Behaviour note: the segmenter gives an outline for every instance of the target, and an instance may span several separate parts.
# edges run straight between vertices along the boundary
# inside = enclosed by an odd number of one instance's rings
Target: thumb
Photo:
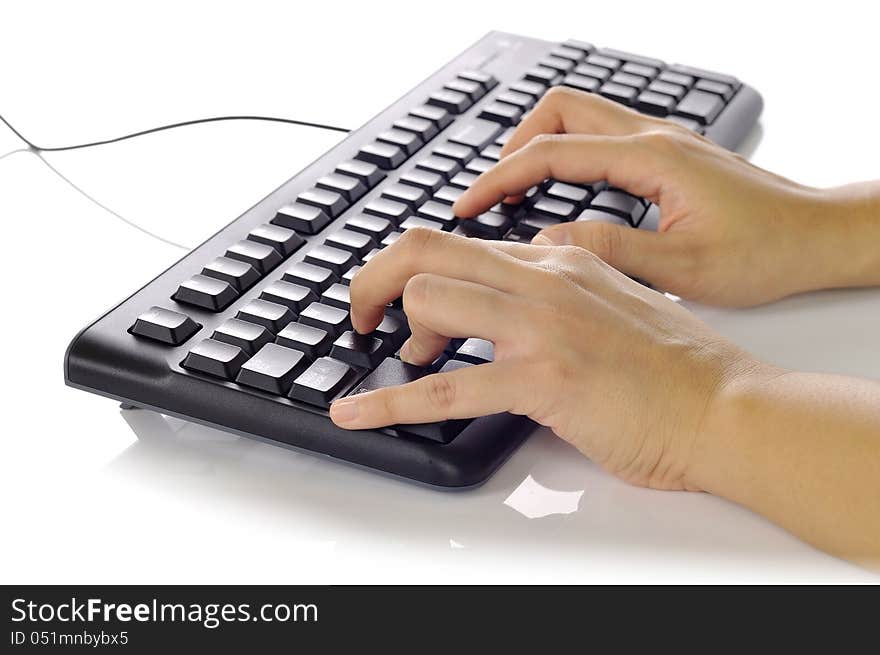
[[[557,225],[544,229],[533,238],[532,243],[536,245],[575,245],[594,253],[609,265],[630,276],[638,278],[660,288],[674,287],[676,273],[681,270],[683,250],[678,235],[634,228],[601,221],[577,221]]]

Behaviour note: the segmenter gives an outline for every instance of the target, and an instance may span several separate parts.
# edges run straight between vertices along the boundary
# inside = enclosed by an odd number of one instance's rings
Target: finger
[[[380,251],[355,275],[350,284],[351,316],[354,329],[362,333],[370,332],[382,319],[386,304],[401,295],[409,279],[419,273],[433,273],[447,277],[474,282],[503,291],[520,293],[526,284],[522,269],[522,263],[514,256],[481,240],[467,238],[440,231],[415,228],[409,230],[393,244]]]
[[[650,134],[621,137],[571,135],[544,136],[536,137],[526,146],[500,161],[493,167],[484,173],[459,197],[453,208],[456,215],[467,218],[475,216],[507,197],[519,194],[549,178],[573,183],[602,180],[638,195],[652,199],[658,195],[661,178],[659,174],[669,163],[659,142],[662,136]]]
[[[591,251],[611,266],[628,275],[642,279],[659,288],[670,288],[686,264],[687,249],[684,236],[674,232],[658,232],[617,225],[599,221],[585,221],[557,225],[543,230],[534,237],[533,242],[537,245],[575,245]]]
[[[601,96],[565,87],[553,87],[545,94],[532,111],[526,115],[501,150],[502,157],[514,152],[524,146],[536,136],[543,134],[556,134],[561,133],[618,136],[636,133],[645,129],[656,128],[656,121]]]
[[[519,380],[514,362],[506,361],[470,366],[446,373],[433,374],[403,385],[380,389],[336,400],[330,407],[330,418],[341,427],[351,429],[372,428],[395,424],[431,422],[448,419],[477,417],[511,410],[517,402],[517,394],[523,394],[524,387]]]
[[[509,342],[519,329],[519,318],[525,314],[521,300],[507,293],[475,283],[424,273],[415,276],[409,280],[403,293],[404,308],[411,326],[411,335],[400,351],[401,360],[424,367],[434,361],[442,352],[451,337],[477,337],[497,343]]]

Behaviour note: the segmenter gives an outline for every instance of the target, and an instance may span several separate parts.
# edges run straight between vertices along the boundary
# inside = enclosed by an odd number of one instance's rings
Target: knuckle
[[[540,134],[532,138],[527,146],[530,151],[545,154],[547,157],[555,149],[562,139],[563,135],[555,134]]]
[[[553,86],[543,95],[541,102],[542,104],[555,105],[555,104],[565,102],[572,98],[579,96],[581,94],[570,87],[562,86]]]
[[[453,407],[456,397],[456,387],[450,376],[445,374],[436,374],[424,378],[424,391],[429,405],[443,412]]]
[[[414,258],[418,258],[426,251],[432,248],[434,243],[438,237],[437,231],[428,229],[423,227],[415,227],[405,231],[393,246],[397,246],[410,256]]]

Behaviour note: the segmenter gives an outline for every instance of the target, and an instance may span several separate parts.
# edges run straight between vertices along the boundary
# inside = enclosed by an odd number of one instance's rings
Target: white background
[[[306,455],[300,455],[142,412],[120,412],[112,402],[63,387],[61,366],[65,346],[77,330],[181,256],[185,251],[142,233],[84,197],[29,152],[0,158],[0,218],[4,221],[1,392],[5,422],[0,439],[0,503],[4,535],[0,545],[0,581],[7,583],[435,582],[876,581],[875,577],[807,547],[757,516],[714,497],[633,489],[613,480],[548,433],[537,433],[485,487],[468,493],[436,493]],[[471,2],[201,3],[21,3],[5,8],[0,26],[0,112],[37,144],[48,146],[104,138],[166,122],[231,113],[260,113],[356,127],[488,31],[498,29],[555,40],[571,37],[734,74],[762,91],[766,104],[752,157],[756,163],[809,184],[829,185],[879,176],[877,11],[872,3],[668,2]],[[174,242],[193,247],[337,141],[340,135],[284,125],[230,123],[186,128],[103,148],[45,156],[51,165],[124,219]],[[865,290],[811,294],[762,308],[736,312],[694,308],[712,325],[763,357],[786,366],[880,377],[880,291]],[[22,144],[0,125],[0,156]]]

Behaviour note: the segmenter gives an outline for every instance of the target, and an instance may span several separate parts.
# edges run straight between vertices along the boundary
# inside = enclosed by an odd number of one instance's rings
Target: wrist
[[[798,287],[795,291],[805,291],[817,289],[880,285],[880,216],[880,186],[876,183],[863,183],[822,190],[806,190],[795,211],[801,215],[792,222],[791,227],[804,235],[803,247],[793,254],[798,264],[793,281]]]
[[[726,368],[716,385],[708,401],[688,466],[686,479],[688,488],[704,491],[741,502],[746,499],[739,497],[743,486],[742,480],[749,477],[749,460],[759,456],[760,442],[755,440],[754,420],[761,415],[760,407],[767,385],[787,372],[744,355]]]

